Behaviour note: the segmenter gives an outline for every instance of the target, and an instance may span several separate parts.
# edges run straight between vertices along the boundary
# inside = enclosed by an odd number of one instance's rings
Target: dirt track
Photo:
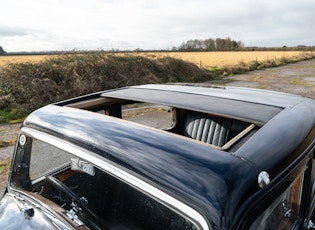
[[[228,85],[258,88],[271,90],[284,92],[296,94],[315,99],[315,59],[311,59],[313,60],[304,61],[280,67],[261,70],[253,71],[248,74],[244,74],[232,76],[226,79],[232,81],[225,85]]]
[[[16,138],[18,132],[21,126],[21,123],[17,123],[19,124],[0,124],[0,160],[7,159],[11,157],[13,150],[14,146],[13,148],[12,144]],[[8,142],[9,144],[10,142],[11,146],[6,146]],[[2,145],[6,147],[1,147]]]
[[[1,167],[6,167],[5,169],[9,170],[9,165],[6,164],[8,159],[11,159],[14,149],[14,145],[11,144],[15,142],[14,141],[21,126],[21,124],[0,124],[0,168]],[[6,186],[7,176],[8,176],[7,172],[2,172],[2,168],[1,168],[0,172],[0,197],[1,197],[4,191]],[[9,143],[12,145],[9,146],[5,145]],[[2,145],[6,146],[7,147],[1,147]],[[2,161],[5,164],[1,164]]]

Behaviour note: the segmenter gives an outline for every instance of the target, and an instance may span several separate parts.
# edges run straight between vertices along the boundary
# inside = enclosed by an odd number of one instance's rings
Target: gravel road
[[[16,138],[19,130],[21,126],[21,123],[16,123],[18,124],[0,124],[0,144],[3,143],[13,142]],[[10,145],[12,146],[0,147],[0,160],[11,158],[14,148],[14,146]]]
[[[16,137],[21,126],[21,123],[17,124],[0,124],[0,146],[5,143],[13,143],[16,138]],[[14,149],[14,145],[10,145],[12,146],[0,147],[0,163],[9,159],[11,159]],[[8,175],[8,172],[2,172],[4,173],[0,173],[0,198],[4,192],[6,187],[6,183]]]
[[[253,71],[247,74],[241,74],[226,78],[226,80],[232,80],[227,85],[258,88],[291,93],[315,99],[315,59],[311,59],[313,60],[304,61],[275,68],[270,68],[262,70]]]

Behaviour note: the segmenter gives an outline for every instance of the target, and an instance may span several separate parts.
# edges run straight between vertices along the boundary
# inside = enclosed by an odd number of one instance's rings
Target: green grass
[[[0,147],[5,147],[14,145],[16,141],[16,138],[12,138],[14,139],[6,140],[0,140]]]
[[[252,81],[255,82],[259,83],[259,86],[257,86],[261,89],[265,89],[269,86],[268,81],[261,76],[258,75],[254,77],[253,76]]]
[[[221,67],[213,67],[207,70],[210,72],[215,75],[226,76],[232,76],[236,74],[242,74],[247,73],[254,70],[258,70],[266,68],[270,68],[282,66],[287,64],[294,63],[299,61],[312,59],[315,58],[314,54],[312,53],[304,53],[299,56],[287,57],[283,57],[279,59],[269,59],[262,61],[254,61],[246,63],[242,61],[237,64],[223,66]]]
[[[293,79],[289,81],[289,84],[298,85],[304,85],[302,86],[308,85],[304,82],[303,78],[299,77],[294,79]]]
[[[12,110],[8,109],[0,110],[0,123],[12,123],[10,124],[18,123],[22,122],[27,115],[27,112],[13,108]]]
[[[10,168],[11,162],[10,160],[1,160],[0,163],[0,175],[3,174],[7,174]]]
[[[251,79],[255,82],[257,82],[261,81],[262,77],[260,76],[256,76],[253,78]]]

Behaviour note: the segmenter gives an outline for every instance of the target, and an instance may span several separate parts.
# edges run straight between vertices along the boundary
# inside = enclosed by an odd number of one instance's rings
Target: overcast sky
[[[170,49],[174,46],[178,47],[182,42],[190,39],[223,38],[229,37],[234,40],[241,41],[247,46],[260,46],[269,47],[278,46],[315,45],[315,0],[309,0],[161,0],[13,0],[0,0],[0,44],[6,52],[61,50],[102,50],[117,49],[121,50],[146,49]]]

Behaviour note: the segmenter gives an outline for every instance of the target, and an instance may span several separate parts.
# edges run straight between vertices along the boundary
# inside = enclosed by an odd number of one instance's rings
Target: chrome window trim
[[[22,133],[42,141],[50,144],[56,147],[64,150],[68,152],[81,158],[86,159],[88,153],[88,161],[104,170],[111,175],[143,192],[172,210],[192,222],[199,229],[208,230],[213,228],[208,224],[204,217],[198,212],[196,210],[153,186],[137,177],[131,174],[112,164],[105,159],[100,160],[93,152],[84,149],[57,137],[47,134],[31,128],[23,127],[22,128],[19,135]]]

